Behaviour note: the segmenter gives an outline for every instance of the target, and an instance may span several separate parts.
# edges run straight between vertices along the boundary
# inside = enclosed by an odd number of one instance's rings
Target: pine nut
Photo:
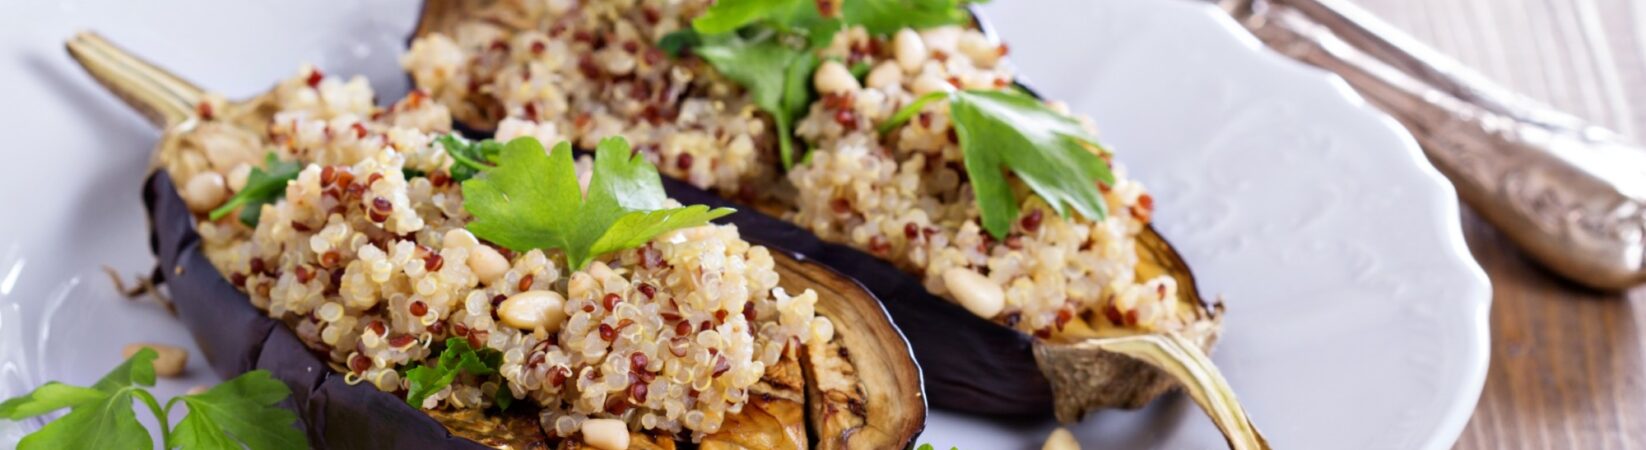
[[[906,72],[913,72],[919,69],[928,56],[926,46],[917,33],[911,29],[905,28],[896,33],[894,37],[894,48],[895,56],[899,66]]]
[[[899,84],[902,80],[902,72],[899,66],[891,61],[883,62],[874,68],[868,75],[866,81],[869,88],[882,89]]]
[[[556,332],[567,318],[564,311],[565,299],[559,294],[552,291],[527,291],[510,296],[499,305],[498,314],[505,325],[522,330],[535,330],[541,328],[549,332]]]
[[[180,347],[162,344],[150,343],[134,343],[125,346],[122,353],[124,358],[129,358],[144,348],[153,349],[158,355],[153,364],[157,376],[170,378],[180,375],[186,366],[188,353]]]
[[[975,66],[985,68],[994,67],[1000,57],[998,47],[995,43],[991,42],[980,33],[969,31],[961,35],[958,41],[958,50],[969,58]]]
[[[861,88],[857,81],[843,64],[831,60],[823,63],[814,74],[813,84],[819,93],[829,94],[854,93]]]
[[[230,190],[237,193],[244,188],[248,180],[250,172],[252,168],[250,164],[246,163],[240,163],[228,172],[226,181]]]
[[[917,77],[911,87],[913,94],[918,96],[934,92],[947,92],[953,90],[954,86],[946,81],[933,75],[928,74]]]
[[[1080,450],[1080,446],[1072,434],[1065,428],[1059,427],[1052,432],[1048,437],[1041,450]]]
[[[475,246],[479,243],[477,238],[470,232],[465,229],[457,228],[449,231],[443,236],[442,243],[445,248],[460,248],[469,249]]]
[[[603,450],[626,450],[629,446],[629,439],[628,428],[622,421],[615,419],[590,419],[583,422],[581,429],[584,442],[593,447]]]
[[[206,171],[196,174],[188,180],[182,193],[186,204],[193,212],[207,212],[222,204],[227,195],[226,183],[222,175],[215,172]]]
[[[943,273],[943,280],[950,293],[963,307],[982,318],[991,319],[1000,313],[1004,307],[1004,290],[999,284],[972,270],[958,267],[949,269]]]
[[[490,284],[502,278],[504,274],[508,271],[510,266],[508,260],[495,250],[488,246],[482,245],[473,246],[467,261],[470,268],[482,283]]]

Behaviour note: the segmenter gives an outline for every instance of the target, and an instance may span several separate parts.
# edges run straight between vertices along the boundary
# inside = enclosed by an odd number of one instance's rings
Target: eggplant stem
[[[65,42],[66,51],[95,79],[158,127],[168,129],[196,118],[199,104],[207,99],[207,93],[193,84],[118,47],[94,32],[81,31]]]
[[[1106,351],[1124,355],[1159,368],[1178,382],[1188,394],[1208,415],[1222,432],[1233,450],[1262,450],[1272,448],[1252,422],[1235,397],[1231,388],[1205,352],[1188,339],[1176,333],[1160,333],[1087,340],[1075,345],[1091,345]]]

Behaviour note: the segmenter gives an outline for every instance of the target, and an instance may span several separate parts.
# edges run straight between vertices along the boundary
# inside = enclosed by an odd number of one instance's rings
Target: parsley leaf
[[[765,19],[771,19],[786,15],[794,15],[797,9],[806,7],[813,0],[718,0],[708,10],[692,21],[692,28],[705,35],[726,33],[734,31],[746,25]],[[814,5],[811,10],[815,11]]]
[[[295,413],[274,405],[292,394],[288,387],[264,369],[249,372],[211,388],[206,392],[174,398],[167,405],[168,411],[173,404],[181,402],[187,406],[189,413],[177,424],[170,447],[197,448],[249,448],[253,450],[303,448],[307,446],[304,433],[293,426],[297,420]]]
[[[475,217],[467,228],[479,237],[513,250],[558,249],[565,253],[569,266],[578,271],[601,254],[642,245],[657,235],[675,229],[698,226],[734,211],[728,208],[713,209],[700,205],[664,209],[665,196],[657,170],[620,137],[606,138],[598,146],[587,197],[581,193],[569,142],[562,142],[547,154],[536,138],[522,137],[506,143],[496,160],[497,166],[462,184],[466,209]]]
[[[658,43],[658,48],[667,54],[674,57],[678,57],[683,55],[687,49],[693,48],[702,44],[702,37],[698,32],[690,28],[685,28],[668,33],[661,38]]]
[[[752,39],[730,34],[703,37],[700,45],[693,49],[694,54],[702,58],[728,78],[739,83],[750,95],[754,103],[773,117],[779,141],[779,152],[784,168],[792,168],[795,153],[791,129],[795,121],[806,111],[811,101],[811,75],[819,64],[814,52],[784,44],[778,36],[770,34]]]
[[[421,408],[424,401],[430,396],[449,386],[461,371],[476,376],[495,374],[502,361],[502,354],[495,349],[485,348],[475,352],[466,339],[456,337],[447,339],[446,344],[434,367],[419,365],[412,368],[405,373],[410,385],[406,401],[414,407]],[[499,390],[507,390],[507,386],[501,386]]]
[[[1112,185],[1115,180],[1108,163],[1093,150],[1104,152],[1097,139],[1074,119],[1050,110],[1041,101],[1016,91],[962,90],[949,93],[934,93],[923,96],[896,113],[879,130],[884,133],[906,122],[931,101],[948,100],[951,117],[960,142],[968,175],[976,196],[984,228],[993,236],[1004,240],[1019,212],[1019,204],[1003,172],[1010,170],[1060,215],[1067,217],[1070,209],[1092,219],[1102,219],[1107,213],[1106,204],[1098,189],[1099,184]]]
[[[271,152],[266,155],[264,168],[253,168],[249,174],[245,186],[225,203],[210,212],[208,217],[212,220],[217,220],[243,206],[239,219],[248,226],[255,227],[260,217],[262,205],[271,203],[283,197],[287,185],[291,180],[295,180],[302,169],[302,165],[296,162],[284,162],[279,160],[275,153]]]
[[[864,26],[869,33],[876,35],[889,35],[903,28],[923,29],[947,25],[966,24],[971,18],[961,0],[845,0],[841,10],[846,23]]]
[[[90,388],[76,387],[54,382],[45,384],[31,393],[0,403],[0,419],[16,420],[41,415],[67,406],[71,412],[20,440],[18,449],[149,449],[152,445],[151,435],[137,420],[131,404],[142,386],[152,386],[156,380],[152,362],[158,355],[153,349],[143,349],[110,372]],[[145,391],[143,398],[160,417],[158,406]]]
[[[440,137],[436,141],[443,146],[454,161],[449,171],[453,180],[460,182],[465,181],[482,171],[492,168],[492,162],[502,150],[502,144],[494,140],[470,141],[452,133]]]
[[[962,0],[836,0],[831,3],[840,10],[831,18],[819,9],[820,2],[811,0],[720,0],[693,21],[691,28],[674,32],[663,37],[657,45],[672,55],[681,55],[688,48],[728,78],[739,83],[748,91],[755,104],[772,116],[779,141],[779,153],[784,169],[792,168],[796,159],[792,131],[798,119],[804,115],[815,97],[810,84],[812,74],[820,64],[816,50],[829,46],[834,34],[848,26],[861,25],[873,34],[887,35],[905,27],[922,28],[966,22],[971,17],[962,7]],[[854,76],[861,79],[870,69],[865,63],[853,67]]]
[[[157,377],[152,363],[158,356],[156,350],[145,348],[136,353],[89,388],[50,382],[27,394],[0,403],[0,419],[18,420],[69,407],[71,412],[22,439],[18,444],[18,449],[120,449],[147,450],[153,447],[152,436],[136,418],[131,404],[135,400],[148,407],[161,426],[163,448],[191,449],[242,448],[242,444],[254,450],[308,448],[303,432],[293,427],[297,417],[292,412],[272,406],[291,394],[289,389],[266,371],[253,371],[230,380],[204,393],[173,398],[164,409],[144,387],[152,387]],[[191,411],[174,430],[169,429],[168,414],[172,405],[180,401],[186,403]]]

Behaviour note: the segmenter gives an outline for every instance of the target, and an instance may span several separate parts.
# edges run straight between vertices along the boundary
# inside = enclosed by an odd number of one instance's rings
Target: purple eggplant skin
[[[305,347],[290,329],[253,306],[247,296],[227,281],[202,253],[193,215],[179,196],[169,174],[160,170],[150,175],[142,194],[149,217],[151,249],[158,260],[157,280],[166,284],[180,320],[187,326],[213,370],[225,379],[253,370],[266,369],[290,388],[293,394],[279,405],[296,413],[313,449],[487,449],[481,444],[452,435],[440,423],[393,394],[382,392],[367,383],[349,385],[318,356]]]

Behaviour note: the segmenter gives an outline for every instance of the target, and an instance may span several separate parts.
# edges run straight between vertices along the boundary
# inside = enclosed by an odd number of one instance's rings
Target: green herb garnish
[[[846,23],[863,26],[873,35],[888,35],[904,28],[922,29],[948,25],[964,24],[970,22],[971,17],[962,0],[845,0],[842,9],[843,18]]]
[[[793,124],[807,109],[813,97],[810,80],[819,62],[813,51],[784,42],[778,35],[769,34],[753,39],[731,34],[701,37],[701,42],[692,52],[707,61],[728,78],[739,83],[748,91],[754,103],[773,117],[779,138],[779,154],[784,167],[793,167],[794,155],[792,133]]]
[[[22,439],[18,444],[18,449],[149,449],[153,447],[152,435],[138,422],[132,407],[133,400],[141,401],[160,422],[163,448],[201,449],[248,448],[255,450],[308,448],[303,432],[293,426],[297,419],[295,413],[273,406],[290,395],[290,390],[264,370],[252,371],[225,382],[203,393],[174,397],[163,407],[145,387],[152,387],[156,380],[153,362],[158,355],[154,350],[145,348],[133,355],[89,388],[50,382],[29,393],[0,403],[0,419],[19,420],[44,414],[64,408],[71,408],[69,413]],[[177,402],[187,404],[189,411],[175,428],[169,428],[168,414]]]
[[[406,400],[411,406],[421,408],[424,401],[430,396],[450,385],[461,371],[474,376],[482,376],[496,373],[502,362],[502,353],[494,349],[486,348],[475,351],[465,338],[454,338],[447,339],[445,348],[438,358],[435,366],[417,365],[406,371],[405,376],[410,385]],[[508,390],[507,386],[500,386],[499,390]]]
[[[449,171],[453,180],[460,182],[465,181],[482,171],[492,168],[492,162],[502,150],[502,144],[494,140],[489,139],[478,141],[470,141],[453,133],[442,136],[436,140],[446,149],[448,155],[452,157],[454,161]]]
[[[239,216],[240,221],[249,227],[255,227],[259,221],[262,205],[274,202],[284,196],[286,187],[289,182],[296,179],[303,166],[296,162],[288,162],[280,161],[275,153],[271,152],[265,156],[265,167],[252,169],[249,174],[245,186],[225,203],[209,213],[208,217],[212,220],[217,220],[239,208],[244,207]]]
[[[1010,170],[1060,215],[1066,217],[1070,208],[1091,219],[1099,220],[1106,216],[1106,205],[1097,185],[1112,185],[1115,180],[1108,163],[1092,150],[1104,151],[1095,137],[1075,120],[1051,110],[1039,100],[1016,91],[958,90],[928,94],[905,106],[879,128],[883,134],[906,122],[932,101],[948,100],[952,120],[960,142],[968,175],[977,198],[984,228],[994,237],[1004,240],[1019,212],[1019,204],[1005,176],[1005,170]]]
[[[820,64],[817,51],[828,45],[835,33],[850,25],[862,25],[873,34],[886,35],[905,27],[923,28],[964,22],[970,18],[959,0],[843,0],[840,11],[825,15],[815,0],[720,0],[692,22],[692,29],[678,31],[663,37],[658,45],[670,54],[678,55],[687,48],[711,64],[716,70],[744,87],[758,106],[772,116],[779,136],[779,153],[784,169],[792,168],[796,159],[792,133],[793,125],[807,110],[816,97],[810,82],[812,74]],[[854,77],[862,78],[870,67],[860,63],[852,66]]]
[[[656,168],[620,137],[607,138],[599,143],[587,196],[583,195],[574,166],[570,142],[561,142],[548,154],[535,138],[521,137],[506,143],[495,160],[497,166],[462,184],[465,208],[475,217],[467,228],[477,236],[512,250],[559,249],[565,253],[569,266],[575,270],[584,268],[598,255],[640,246],[659,234],[676,229],[698,226],[733,212],[730,208],[711,208],[701,205],[665,209],[666,197]]]

